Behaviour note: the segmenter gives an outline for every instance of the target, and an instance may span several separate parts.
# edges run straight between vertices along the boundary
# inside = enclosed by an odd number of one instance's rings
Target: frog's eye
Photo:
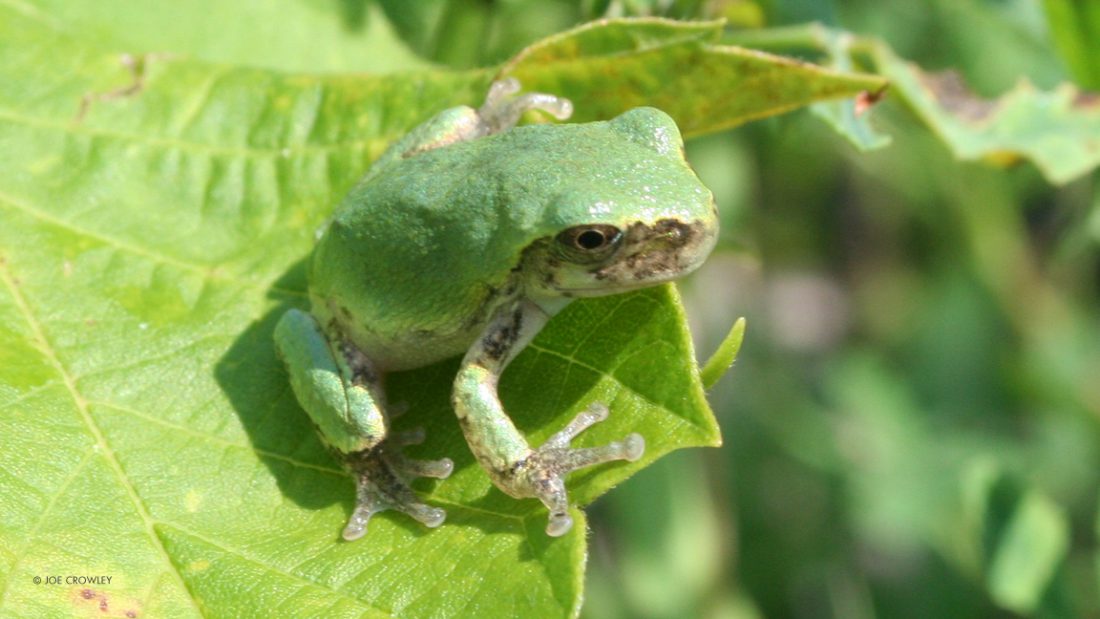
[[[610,225],[596,224],[570,228],[560,233],[556,238],[567,255],[580,259],[595,259],[603,257],[618,245],[622,235],[619,229]]]

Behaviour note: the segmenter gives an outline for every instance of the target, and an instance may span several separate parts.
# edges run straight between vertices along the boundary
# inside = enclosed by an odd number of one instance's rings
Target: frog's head
[[[584,190],[557,196],[558,208],[553,209],[556,233],[530,248],[525,260],[535,277],[527,283],[539,293],[567,297],[599,296],[645,287],[679,278],[700,266],[715,244],[718,228],[717,212],[712,195],[686,163],[679,129],[668,115],[653,108],[635,108],[606,123],[598,123],[607,134],[605,151],[595,153],[577,173],[596,181],[583,184]]]

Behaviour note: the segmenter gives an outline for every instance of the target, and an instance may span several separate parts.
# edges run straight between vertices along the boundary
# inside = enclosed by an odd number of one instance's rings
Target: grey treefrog
[[[290,309],[275,330],[276,347],[287,365],[293,390],[326,444],[339,453],[357,479],[358,502],[342,536],[350,541],[362,536],[373,513],[398,509],[432,528],[444,522],[445,511],[422,503],[407,482],[417,476],[446,478],[454,468],[450,459],[426,461],[404,458],[400,448],[420,438],[414,433],[392,433],[382,378],[384,373],[420,367],[449,357],[464,355],[453,385],[454,414],[474,455],[497,488],[516,498],[539,498],[549,510],[548,535],[560,536],[572,528],[564,477],[570,471],[614,460],[637,460],[644,451],[644,439],[636,433],[601,447],[573,448],[570,440],[609,414],[605,405],[594,403],[543,444],[534,449],[517,429],[497,396],[498,379],[509,363],[554,315],[576,298],[620,293],[675,279],[697,269],[714,246],[718,225],[714,199],[685,161],[681,136],[672,118],[657,109],[642,106],[600,123],[515,125],[526,110],[542,110],[563,121],[572,114],[569,100],[543,93],[518,94],[517,80],[495,81],[481,109],[463,106],[444,110],[392,145],[345,198],[317,242],[308,267],[311,313]]]

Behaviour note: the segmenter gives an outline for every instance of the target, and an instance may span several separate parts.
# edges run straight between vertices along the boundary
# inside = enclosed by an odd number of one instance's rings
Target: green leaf
[[[963,482],[963,487],[968,515],[975,539],[979,541],[987,589],[992,597],[1000,606],[1021,614],[1031,614],[1039,607],[1052,584],[1069,548],[1069,523],[1061,508],[1039,491],[1023,484],[1013,477],[1004,473],[990,460],[982,458],[971,463]]]
[[[854,103],[846,101],[817,104],[814,109],[831,125],[862,150],[883,145],[882,137],[874,133],[866,123],[867,115],[855,113],[857,108],[869,106],[884,95],[902,100],[960,160],[979,160],[1005,167],[1025,159],[1033,162],[1050,182],[1063,185],[1100,166],[1100,95],[1082,90],[1070,83],[1064,83],[1052,91],[1040,91],[1026,81],[996,99],[983,99],[972,93],[955,71],[931,74],[897,56],[888,45],[876,39],[856,36],[815,23],[769,30],[735,33],[730,39],[750,47],[789,53],[809,51],[820,55],[839,68],[849,69],[857,58],[889,81],[890,90],[868,89],[869,95]]]
[[[959,159],[982,160],[1001,165],[1008,165],[1025,158],[1033,162],[1051,183],[1064,184],[1089,172],[1100,164],[1100,96],[1080,91],[1076,86],[1066,83],[1051,91],[1039,91],[1027,81],[1022,81],[1011,91],[993,100],[980,98],[970,91],[956,72],[931,74],[899,58],[884,45],[879,44],[874,54],[876,66],[891,82],[892,88],[951,150]]]
[[[717,349],[706,362],[700,372],[700,377],[704,388],[711,389],[732,365],[736,359],[742,344],[746,326],[746,320],[742,317],[736,321]]]
[[[1077,82],[1087,89],[1100,90],[1100,6],[1094,0],[1044,0],[1044,6],[1053,38]]]
[[[869,92],[854,101],[849,99],[817,103],[811,106],[811,110],[845,138],[860,151],[867,151],[885,147],[891,143],[891,137],[876,131],[869,122],[870,115],[866,113],[868,108],[884,94],[886,88],[884,86],[877,91]],[[856,70],[851,57],[851,47],[854,37],[847,33],[831,29],[821,28],[820,31],[829,62],[829,66],[842,71],[852,71]]]
[[[109,48],[136,51],[104,12],[0,2],[0,302],[0,432],[7,437],[0,462],[0,613],[39,616],[100,615],[178,617],[271,614],[302,616],[566,616],[578,613],[586,551],[583,513],[571,534],[554,540],[544,535],[545,511],[535,501],[513,501],[492,487],[465,447],[447,400],[455,361],[388,377],[391,400],[410,404],[398,427],[426,426],[429,437],[412,455],[454,458],[457,470],[449,480],[419,484],[429,501],[448,509],[447,525],[431,532],[399,514],[376,517],[366,538],[351,544],[337,538],[354,499],[352,481],[322,447],[291,393],[270,339],[275,321],[289,306],[306,307],[303,265],[317,227],[388,142],[443,107],[480,101],[490,78],[488,71],[404,73],[390,76],[297,74],[207,62],[201,40],[127,63]],[[538,444],[593,400],[610,404],[612,416],[578,440],[597,445],[636,430],[646,437],[648,453],[637,463],[598,467],[570,478],[571,498],[582,506],[671,449],[719,443],[718,429],[704,398],[675,288],[665,287],[573,304],[526,349],[501,380],[501,396],[520,428]],[[751,54],[704,51],[732,84],[695,84],[690,104],[664,97],[681,118],[697,110],[719,110],[734,93],[790,79],[817,83],[738,102],[736,115],[715,112],[693,122],[697,132],[785,110],[821,96],[852,94],[868,81]],[[626,59],[617,42],[634,27],[623,21],[606,24],[609,45],[569,64],[577,70],[613,55],[629,63],[616,96],[600,98],[601,115],[642,101],[673,67],[661,53],[679,58],[697,43],[664,41],[677,27],[646,22],[635,26],[656,48],[644,52],[656,71]],[[579,71],[569,93],[583,114],[603,83],[599,72]],[[141,27],[182,33],[202,20],[148,11]],[[552,82],[564,65],[526,59],[523,76]],[[33,583],[50,576],[110,576],[110,582]],[[769,67],[760,83],[737,77]]]
[[[224,3],[205,1],[163,3],[120,0],[97,0],[93,2],[74,2],[70,0],[34,0],[34,3],[13,2],[9,7],[48,23],[54,29],[101,50],[132,54],[161,53],[184,54],[212,62],[297,71],[352,71],[384,73],[428,67],[397,36],[375,3],[362,1],[290,0],[283,2],[264,0],[236,0]]]
[[[1087,220],[1086,226],[1090,236],[1094,242],[1100,243],[1100,192],[1094,198]]]
[[[887,84],[881,77],[836,71],[778,56],[732,46],[715,44],[721,34],[722,22],[678,22],[654,18],[601,20],[538,42],[520,53],[502,69],[501,74],[515,76],[532,89],[558,93],[586,101],[574,113],[574,121],[586,121],[607,118],[634,107],[650,104],[667,112],[675,119],[685,137],[706,134],[821,101],[854,96],[866,91],[877,92]]]
[[[805,25],[765,29],[735,30],[727,35],[724,40],[750,48],[775,49],[787,51],[810,51],[820,54],[824,63],[831,68],[847,72],[857,70],[853,57],[853,46],[860,46],[861,39],[846,31],[826,27],[816,22]],[[876,90],[868,90],[855,100],[848,99],[816,103],[809,108],[816,116],[824,121],[860,151],[873,150],[887,146],[891,140],[890,136],[878,132],[871,125],[868,110],[886,91],[886,83],[882,82]]]
[[[991,595],[1003,606],[1021,613],[1031,612],[1038,606],[1044,593],[1052,581],[1069,548],[1069,528],[1063,511],[1048,498],[1036,492],[1031,492],[1024,496],[1011,521],[989,572],[988,581]]]

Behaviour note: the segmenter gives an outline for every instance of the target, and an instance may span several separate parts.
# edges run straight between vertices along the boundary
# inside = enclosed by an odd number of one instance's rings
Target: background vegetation
[[[734,369],[710,396],[726,442],[719,451],[678,452],[638,475],[591,509],[595,533],[587,612],[590,617],[979,617],[1012,616],[1080,617],[1097,615],[1097,506],[1100,397],[1099,202],[1095,172],[1055,186],[1028,164],[1000,168],[957,160],[893,91],[874,110],[872,125],[893,140],[883,149],[861,153],[803,111],[696,141],[688,147],[692,161],[718,194],[725,221],[723,248],[685,292],[700,352],[713,348],[729,311],[749,317],[745,346]],[[886,41],[898,54],[930,70],[952,69],[985,98],[1000,95],[1024,79],[1046,90],[1069,80],[1096,90],[1100,52],[1095,3],[973,0],[911,1],[726,2],[726,12],[749,23],[797,24],[813,20]],[[1077,126],[1078,135],[1096,144],[1100,134],[1094,110],[1091,124]]]
[[[270,613],[323,616],[570,614],[584,589],[586,617],[1079,617],[1100,615],[1097,536],[1100,477],[1100,199],[1094,169],[1100,157],[1100,13],[1089,0],[424,0],[151,3],[0,0],[0,396],[0,480],[0,615],[180,616]],[[378,519],[370,546],[333,542],[349,508],[350,486],[299,415],[270,349],[270,326],[287,305],[302,303],[302,259],[328,209],[386,144],[429,110],[479,99],[494,69],[532,42],[601,16],[724,18],[719,40],[889,78],[891,86],[877,103],[881,81],[782,67],[772,89],[715,79],[713,90],[677,91],[632,67],[603,100],[593,75],[564,76],[538,64],[573,51],[602,63],[622,40],[596,38],[509,66],[530,86],[574,88],[579,115],[612,116],[627,94],[645,91],[691,133],[687,156],[719,200],[724,236],[712,259],[682,287],[699,357],[709,356],[738,315],[750,325],[739,360],[709,394],[725,446],[676,451],[647,467],[589,508],[588,574],[582,533],[551,544],[541,533],[541,512],[493,495],[446,422],[446,364],[394,381],[432,435],[422,454],[454,456],[460,469],[447,484],[423,487],[450,510],[449,526],[428,535],[395,519]],[[546,355],[521,359],[505,383],[554,375],[584,354],[569,347],[598,317],[628,313],[646,342],[660,339],[669,351],[658,364],[682,377],[654,388],[653,366],[566,381],[554,403],[513,388],[537,437],[554,431],[583,397],[620,398],[657,436],[646,462],[675,447],[713,443],[713,426],[682,363],[687,350],[669,291],[659,288],[624,303],[584,306],[539,340]],[[113,587],[45,588],[30,582],[51,572],[113,574]],[[575,479],[574,498],[589,501],[634,471],[623,467]],[[716,133],[753,115],[815,102],[828,92],[865,93],[860,103],[828,103]],[[616,334],[592,348],[595,368],[613,367],[601,354],[636,358],[645,342]],[[631,31],[638,50],[670,40]],[[600,431],[609,438],[632,423],[625,416]],[[675,79],[674,55],[651,74]],[[688,28],[681,38],[711,36]]]

